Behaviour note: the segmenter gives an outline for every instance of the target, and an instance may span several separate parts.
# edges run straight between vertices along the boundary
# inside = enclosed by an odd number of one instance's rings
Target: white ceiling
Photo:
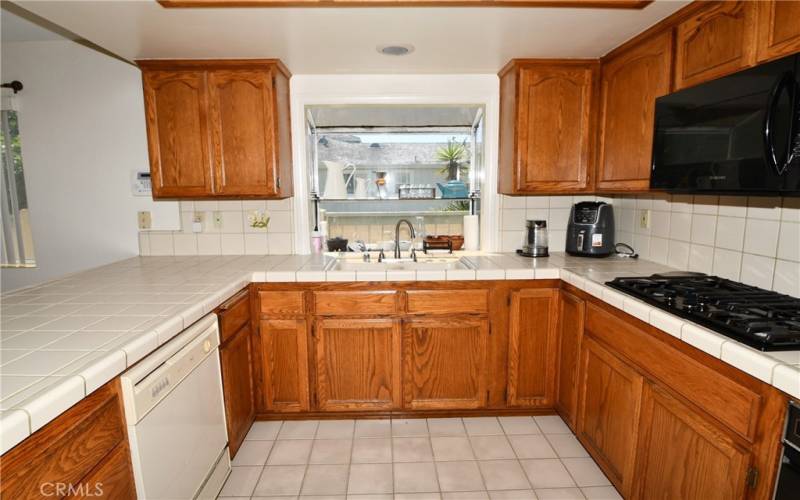
[[[273,57],[282,59],[293,74],[350,73],[495,73],[511,58],[526,57],[572,58],[600,56],[688,3],[684,1],[658,0],[641,10],[544,8],[447,7],[407,8],[231,8],[165,9],[153,0],[56,1],[24,0],[17,4],[126,59],[153,58],[198,58]],[[387,56],[377,53],[376,45],[411,44],[417,49],[407,57]]]

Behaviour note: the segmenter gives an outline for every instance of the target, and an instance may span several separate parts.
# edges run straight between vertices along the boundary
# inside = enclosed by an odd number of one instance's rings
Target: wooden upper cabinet
[[[404,406],[408,409],[467,409],[484,407],[487,403],[486,372],[489,326],[488,319],[472,317],[449,316],[440,318],[435,317],[407,320],[403,327],[403,380]]]
[[[751,462],[750,452],[736,444],[726,433],[661,388],[646,383],[642,406],[641,429],[636,474],[636,490],[633,497],[643,499],[652,498],[653,492],[658,492],[659,498],[676,498],[714,500],[745,498],[748,473]]]
[[[224,195],[259,195],[270,196],[276,194],[277,171],[270,167],[275,164],[272,86],[271,73],[263,71],[231,70],[215,70],[208,73],[213,146],[217,193]]]
[[[752,65],[755,60],[756,11],[758,2],[746,1],[727,1],[713,3],[677,26],[676,33],[676,43],[674,85],[676,90],[684,88],[734,72]]]
[[[666,31],[615,53],[602,61],[601,76],[601,110],[602,122],[600,127],[599,150],[596,185],[598,191],[622,192],[629,191],[648,191],[649,184],[653,137],[655,99],[670,92],[670,81],[672,58],[672,32]]]
[[[758,8],[758,24],[757,60],[761,62],[798,52],[800,52],[800,16],[800,1],[769,0],[757,2]]]
[[[291,150],[288,73],[278,60],[171,61],[139,61],[143,75],[151,167],[155,198],[255,197],[262,198],[284,198],[292,195]]]
[[[509,323],[510,327],[508,354],[508,369],[507,402],[509,406],[522,407],[552,407],[554,403],[554,396],[556,372],[558,311],[557,306],[558,291],[550,289],[533,289],[512,291]]]
[[[585,338],[583,342],[580,382],[581,389],[579,414],[577,422],[578,435],[611,481],[624,496],[628,499],[632,488],[637,440],[637,431],[642,397],[643,377],[637,373],[608,351],[590,338]]]
[[[193,70],[154,70],[143,72],[144,93],[149,154],[151,169],[151,179],[154,198],[201,197],[212,195],[214,188],[208,138],[207,97],[205,72]]]
[[[262,405],[264,410],[274,412],[296,412],[308,410],[310,405],[309,398],[308,343],[308,334],[307,321],[300,319],[262,319],[260,322],[261,356],[263,386]]]
[[[325,411],[348,410],[388,410],[401,407],[400,366],[400,328],[398,320],[384,319],[321,319],[316,321],[314,330],[316,369],[316,395],[319,409]]]
[[[506,194],[522,194],[578,192],[590,189],[590,175],[593,170],[593,139],[596,78],[599,66],[596,61],[554,61],[512,60],[501,73],[501,100],[499,168],[499,192]]]
[[[556,399],[555,404],[566,423],[575,431],[576,425],[578,390],[578,370],[586,313],[586,304],[584,300],[565,291],[561,291],[559,300],[558,349],[558,370]]]

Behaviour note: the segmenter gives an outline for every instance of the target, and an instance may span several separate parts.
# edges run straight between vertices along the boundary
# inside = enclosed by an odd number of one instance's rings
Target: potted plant
[[[468,165],[462,162],[467,152],[466,143],[466,139],[459,143],[453,138],[448,141],[447,146],[441,147],[437,152],[437,159],[447,163],[439,172],[446,175],[448,181],[457,180],[466,172]]]

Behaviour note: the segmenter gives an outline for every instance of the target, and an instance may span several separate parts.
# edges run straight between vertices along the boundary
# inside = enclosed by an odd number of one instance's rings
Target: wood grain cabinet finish
[[[80,482],[86,487],[77,490],[75,494],[67,497],[72,500],[100,499],[105,498],[111,500],[136,500],[135,482],[132,473],[130,457],[130,451],[127,441],[123,441],[115,447],[97,467]]]
[[[260,356],[262,366],[263,394],[263,408],[271,412],[297,412],[309,410],[308,323],[303,319],[261,319],[259,333],[261,345]]]
[[[756,28],[757,2],[747,1],[712,2],[713,3],[677,26],[676,33],[675,74],[674,88],[678,90],[740,70],[753,64],[755,60],[756,44]]]
[[[554,407],[554,398],[558,347],[557,338],[558,291],[549,289],[515,291],[511,293],[510,326],[508,353],[507,404],[513,407]]]
[[[649,187],[654,122],[655,98],[670,93],[671,85],[672,47],[672,31],[665,31],[613,54],[601,62],[601,118],[596,186],[597,192],[614,192],[647,191]]]
[[[569,427],[575,431],[576,423],[578,396],[578,369],[585,321],[586,307],[586,301],[566,291],[561,290],[559,300],[558,327],[558,369],[557,386],[555,406]]]
[[[643,377],[591,338],[585,338],[582,345],[582,361],[580,371],[580,384],[581,388],[578,424],[578,436],[617,489],[627,498],[632,490],[640,411],[642,399]]]
[[[201,70],[154,70],[143,72],[143,80],[149,156],[150,160],[153,198],[204,197],[212,195],[214,191],[213,172],[209,142],[207,88],[205,72]]]
[[[487,348],[489,332],[489,319],[468,316],[449,316],[440,318],[426,318],[403,320],[403,399],[405,409],[472,409],[487,406],[487,379]]]
[[[316,397],[318,409],[322,411],[353,410],[389,410],[401,407],[401,372],[400,359],[401,341],[399,321],[390,319],[349,319],[321,319],[316,321],[314,328],[316,371]]]
[[[761,62],[782,57],[793,53],[800,52],[800,16],[800,1],[794,0],[768,0],[756,2],[758,7],[757,29],[758,33],[757,54],[757,60]]]
[[[599,67],[598,61],[588,60],[562,61],[548,60],[512,60],[501,72],[501,100],[499,168],[499,192],[506,194],[526,194],[580,192],[590,188],[590,176],[594,169],[594,128],[596,79]]]
[[[220,357],[230,455],[235,456],[255,418],[253,358],[253,335],[249,325],[245,325],[223,344],[219,347]]]
[[[284,198],[292,195],[291,156],[288,85],[289,74],[278,60],[247,60],[179,61],[159,60],[155,61],[138,61],[143,73],[147,127],[154,198],[184,198],[233,197]]]
[[[736,444],[727,433],[658,386],[645,383],[641,417],[639,447],[637,458],[635,498],[644,499],[653,498],[654,492],[658,492],[658,498],[720,500],[745,498],[747,480],[751,458],[750,453]]]
[[[136,499],[130,455],[128,450],[126,429],[118,379],[114,379],[91,394],[0,457],[0,467],[2,474],[0,485],[0,498],[6,500],[36,499],[49,497],[64,498],[66,493],[59,494],[54,485],[61,484],[71,489],[70,494],[112,499]],[[100,490],[95,489],[101,483]]]

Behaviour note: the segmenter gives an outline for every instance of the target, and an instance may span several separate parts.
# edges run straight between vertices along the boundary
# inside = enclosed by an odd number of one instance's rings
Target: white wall
[[[2,81],[21,80],[25,86],[18,99],[23,158],[37,265],[35,269],[2,269],[2,290],[9,290],[34,284],[138,254],[136,211],[141,201],[130,195],[130,171],[148,168],[141,80],[140,71],[135,67],[70,41],[2,43]]]

